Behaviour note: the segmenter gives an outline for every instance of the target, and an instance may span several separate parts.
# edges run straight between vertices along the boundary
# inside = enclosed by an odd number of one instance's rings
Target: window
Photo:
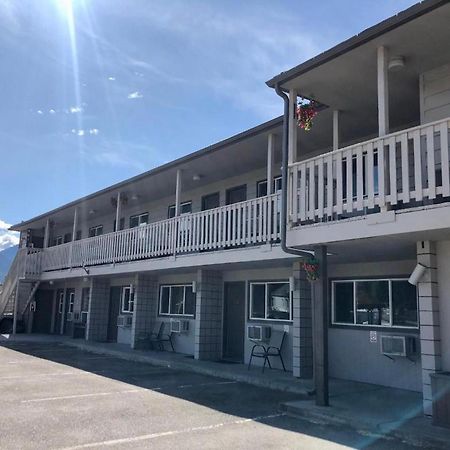
[[[148,224],[149,215],[147,211],[146,213],[144,213],[136,215],[130,217],[130,228],[138,227],[139,226]]]
[[[180,213],[181,215],[186,214],[188,214],[192,212],[192,203],[191,201],[187,201],[180,204]],[[168,209],[168,218],[172,218],[175,217],[175,205],[170,205]]]
[[[72,233],[66,233],[64,236],[64,243],[68,243],[72,241]]]
[[[267,180],[262,180],[257,183],[257,197],[260,197],[267,196]],[[283,177],[279,176],[273,179],[273,193],[277,193],[277,192],[281,191],[282,187],[282,178]]]
[[[217,192],[215,193],[209,194],[202,197],[201,203],[201,207],[202,211],[204,211],[219,207],[220,205],[220,194],[221,193]]]
[[[283,282],[254,282],[250,283],[250,319],[273,320],[277,320],[288,321],[292,320],[291,298],[290,293],[289,282],[281,281]]]
[[[57,236],[54,240],[54,244],[55,246],[63,244],[63,236]]]
[[[58,293],[58,313],[61,314],[63,313],[64,301],[64,292],[63,290],[59,290]]]
[[[87,287],[82,289],[81,304],[81,313],[80,311],[81,322],[85,324],[87,323],[87,319],[89,308],[90,288]]]
[[[103,225],[96,225],[98,226],[91,227],[89,230],[89,237],[93,237],[102,235],[103,233]]]
[[[374,280],[358,280],[332,281],[332,322],[336,324],[364,326],[403,327],[417,328],[418,324],[417,311],[417,299],[416,288],[403,279],[378,279]]]
[[[125,218],[120,218],[119,223],[119,231],[122,230],[124,230],[125,226]],[[114,220],[113,227],[113,231],[116,231],[116,220]]]
[[[76,233],[76,240],[81,240],[82,236],[82,232],[81,230],[77,230]]]
[[[123,313],[132,313],[134,310],[134,292],[132,292],[131,287],[132,286],[124,286],[123,288],[122,286],[121,303],[121,309]]]
[[[196,295],[193,293],[192,284],[187,285],[164,285],[160,287],[160,297],[159,314],[161,315],[194,316],[195,312]]]
[[[226,190],[226,203],[227,205],[236,203],[244,201],[247,199],[247,189],[246,185],[243,185],[235,187]]]
[[[71,291],[69,293],[68,313],[73,313],[74,309],[75,292]]]

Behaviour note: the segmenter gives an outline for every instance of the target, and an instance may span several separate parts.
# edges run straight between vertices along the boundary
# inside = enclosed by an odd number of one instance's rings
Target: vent
[[[415,353],[415,341],[414,337],[405,336],[383,335],[381,337],[381,353],[387,356],[392,356],[407,357],[414,353]]]
[[[184,320],[172,319],[170,323],[170,331],[173,333],[184,333],[188,332],[189,328],[189,322],[188,320]]]
[[[253,325],[247,327],[247,335],[248,339],[255,341],[266,341],[270,339],[271,331],[271,327],[267,326]]]

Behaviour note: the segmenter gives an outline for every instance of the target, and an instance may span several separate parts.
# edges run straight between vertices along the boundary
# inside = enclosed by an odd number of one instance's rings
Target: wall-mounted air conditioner
[[[248,339],[255,341],[266,341],[270,339],[271,331],[271,327],[269,326],[257,325],[250,325],[248,326],[247,327],[247,335]]]
[[[117,319],[117,325],[120,327],[131,327],[132,325],[133,316],[131,315],[119,315]]]
[[[73,321],[73,313],[71,312],[67,312],[66,319],[68,321]]]
[[[173,333],[184,333],[188,332],[189,328],[189,320],[188,320],[171,319],[170,324],[170,331]]]
[[[407,357],[415,353],[415,338],[411,336],[385,335],[381,335],[381,354],[391,357],[396,356],[403,357]]]
[[[75,322],[79,322],[80,320],[80,313],[78,312],[74,312],[73,315],[73,321]]]

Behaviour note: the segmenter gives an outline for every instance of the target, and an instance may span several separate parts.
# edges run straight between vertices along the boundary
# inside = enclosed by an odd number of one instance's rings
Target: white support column
[[[76,240],[76,236],[78,224],[78,207],[75,207],[74,214],[73,222],[72,237],[72,242]]]
[[[295,162],[297,158],[297,122],[296,118],[297,98],[297,94],[296,90],[290,90],[289,95],[289,128],[288,159],[288,163],[291,164]]]
[[[275,140],[275,135],[271,132],[268,137],[267,160],[267,195],[271,195],[274,191],[273,186],[273,170],[274,162]]]
[[[48,248],[49,247],[50,231],[50,220],[49,217],[46,221],[46,223],[44,233],[44,239],[43,246],[44,248]]]
[[[334,109],[333,114],[333,151],[335,151],[339,149],[339,111]]]
[[[19,292],[20,292],[19,288],[20,284],[20,280],[18,279],[17,279],[15,291],[14,303],[13,318],[13,325],[12,334],[15,335],[17,331],[18,312],[19,300]]]
[[[118,192],[117,196],[116,215],[115,226],[115,230],[113,231],[119,231],[120,229],[121,208],[121,192]]]
[[[181,182],[182,184],[181,177],[181,171],[182,170],[178,169],[176,175],[176,188],[175,197],[176,195],[175,204],[175,216],[179,216],[181,211],[180,211],[181,191]]]
[[[66,311],[67,291],[66,285],[64,283],[63,296],[63,303],[61,316],[61,320],[59,334],[62,335],[64,334],[65,328],[64,330],[65,325]]]
[[[378,109],[379,136],[383,136],[389,133],[389,100],[388,77],[388,51],[383,45],[377,48],[377,65]]]

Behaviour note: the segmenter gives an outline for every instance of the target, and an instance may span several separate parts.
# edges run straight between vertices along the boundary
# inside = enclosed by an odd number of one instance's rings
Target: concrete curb
[[[320,422],[331,425],[344,425],[358,432],[369,434],[375,438],[382,438],[386,439],[393,438],[398,439],[409,445],[421,448],[440,449],[449,450],[449,431],[445,429],[434,427],[430,430],[425,429],[432,426],[430,419],[422,417],[416,419],[425,424],[425,428],[418,423],[414,423],[415,418],[405,423],[393,422],[388,425],[375,425],[361,417],[357,420],[338,415],[341,410],[331,406],[322,408],[311,404],[311,402],[305,402],[305,407],[294,406],[287,403],[280,404],[280,410],[290,416],[313,422]],[[443,433],[443,437],[438,435]]]
[[[97,354],[112,356],[128,361],[146,363],[162,367],[216,377],[233,381],[241,382],[273,390],[286,392],[294,394],[301,399],[310,399],[311,397],[305,387],[295,383],[294,379],[290,382],[279,381],[272,378],[265,378],[256,376],[251,373],[247,374],[236,372],[229,372],[220,367],[212,367],[208,365],[202,364],[202,361],[197,361],[193,364],[185,363],[181,361],[173,361],[165,360],[159,357],[152,357],[151,354],[143,354],[138,351],[128,352],[89,345],[84,342],[70,341],[60,341],[59,343],[82,350]]]

